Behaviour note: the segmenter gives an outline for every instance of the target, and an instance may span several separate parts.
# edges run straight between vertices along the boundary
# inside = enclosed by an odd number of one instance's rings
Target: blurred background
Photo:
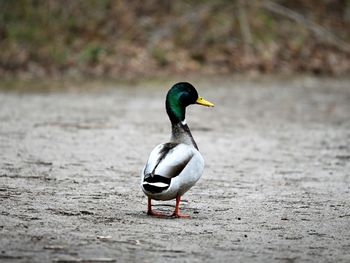
[[[350,262],[350,0],[0,0],[0,258],[1,262],[217,262]],[[171,127],[164,106],[166,91],[178,81],[190,81],[202,96],[215,104],[216,108],[188,107],[186,117],[206,163],[203,177],[181,202],[181,210],[193,218],[189,220],[156,220],[146,216],[147,201],[139,187],[141,171],[153,146],[168,141]],[[156,210],[170,212],[175,202],[157,203]]]
[[[248,1],[240,0],[180,1],[136,0],[132,1],[92,0],[0,0],[0,75],[2,79],[17,78],[22,79],[71,77],[105,77],[115,79],[130,79],[178,74],[201,74],[210,75],[240,73],[280,73],[285,74],[304,73],[322,75],[344,75],[350,73],[350,0],[256,0]]]

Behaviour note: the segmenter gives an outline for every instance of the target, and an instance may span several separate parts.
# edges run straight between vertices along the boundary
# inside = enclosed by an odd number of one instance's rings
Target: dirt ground
[[[125,87],[119,83],[86,92],[76,91],[41,93],[18,93],[0,92],[0,262],[350,262],[350,80],[308,77],[248,80],[227,77],[223,79],[192,81],[201,95],[216,104],[215,108],[192,106],[188,109],[186,118],[206,162],[204,173],[199,182],[182,198],[181,211],[190,215],[191,219],[153,218],[146,215],[146,199],[139,187],[141,169],[154,146],[169,139],[170,127],[164,108],[165,95],[173,80]],[[174,207],[174,201],[156,203],[155,209],[171,214]]]

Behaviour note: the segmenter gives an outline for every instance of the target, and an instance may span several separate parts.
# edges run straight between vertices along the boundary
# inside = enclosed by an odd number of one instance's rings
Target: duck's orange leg
[[[189,215],[181,214],[179,212],[180,196],[177,196],[176,199],[176,203],[175,210],[172,215],[173,216],[179,218],[189,218]]]
[[[164,217],[165,215],[161,213],[153,211],[152,209],[151,200],[152,200],[149,196],[148,199],[148,209],[147,214],[151,216],[160,217]]]

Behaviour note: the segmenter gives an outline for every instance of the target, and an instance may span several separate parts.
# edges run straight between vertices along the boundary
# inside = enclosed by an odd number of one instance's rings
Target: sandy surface
[[[168,141],[170,128],[164,109],[164,96],[171,82],[135,87],[124,88],[117,85],[99,91],[38,94],[0,93],[0,262],[350,262],[350,80],[305,78],[257,82],[229,79],[193,82],[202,96],[217,105],[212,109],[196,106],[188,108],[187,121],[206,162],[204,174],[196,186],[187,193],[181,206],[183,212],[191,215],[191,219],[165,219],[153,218],[146,215],[146,199],[139,187],[139,174],[152,148],[159,143]],[[156,209],[171,213],[175,202],[156,202]]]

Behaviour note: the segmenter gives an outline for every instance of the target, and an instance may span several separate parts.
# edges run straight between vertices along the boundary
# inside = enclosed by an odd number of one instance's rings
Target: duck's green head
[[[175,124],[179,122],[183,122],[185,119],[186,107],[192,104],[197,104],[210,107],[214,107],[214,104],[210,102],[205,100],[199,96],[196,90],[190,83],[184,82],[179,82],[173,86],[168,92],[166,98],[166,109],[169,117],[172,123]]]

